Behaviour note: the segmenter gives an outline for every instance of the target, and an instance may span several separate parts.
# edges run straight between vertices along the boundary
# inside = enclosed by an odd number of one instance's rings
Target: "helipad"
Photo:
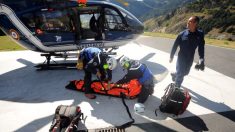
[[[25,132],[41,131],[42,132],[48,131],[56,108],[59,105],[77,105],[81,107],[82,111],[87,118],[85,122],[80,123],[80,129],[93,129],[110,127],[128,122],[130,120],[120,98],[97,95],[96,99],[92,100],[85,98],[84,93],[69,90],[65,89],[65,85],[71,80],[79,79],[83,79],[84,74],[83,71],[73,70],[55,70],[37,71],[34,66],[35,65],[44,61],[44,58],[39,55],[41,54],[31,51],[18,51],[14,52],[0,52],[0,110],[0,131],[8,132],[12,131]],[[154,92],[153,96],[150,96],[145,104],[146,108],[145,112],[142,115],[134,113],[133,107],[137,100],[126,100],[136,124],[151,122],[160,122],[164,120],[171,120],[177,118],[196,116],[213,113],[227,111],[235,109],[235,101],[234,90],[235,79],[226,76],[213,70],[206,68],[204,72],[194,70],[192,67],[190,74],[184,79],[183,87],[189,89],[192,99],[186,112],[179,116],[175,117],[169,114],[161,113],[159,110],[156,117],[154,110],[160,105],[160,99],[164,93],[165,87],[171,82],[170,72],[175,70],[175,62],[169,64],[169,54],[155,49],[133,43],[128,44],[128,45],[121,47],[117,50],[118,56],[123,54],[133,59],[139,60],[147,65],[151,70],[156,78]],[[120,66],[113,71],[113,82],[115,82],[122,77],[124,74]],[[174,126],[166,126],[174,131]],[[188,130],[186,127],[184,131]]]

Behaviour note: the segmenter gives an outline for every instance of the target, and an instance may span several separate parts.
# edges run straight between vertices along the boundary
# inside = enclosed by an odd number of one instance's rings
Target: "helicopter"
[[[79,1],[73,0],[0,0],[0,27],[3,31],[20,45],[30,50],[43,53],[40,56],[46,56],[48,66],[50,63],[51,56],[65,56],[60,53],[65,53],[69,51],[76,51],[88,47],[95,47],[108,49],[109,48],[114,49],[126,44],[136,38],[143,33],[144,28],[143,23],[138,20],[135,16],[123,8],[115,4],[105,1],[85,1],[85,3],[79,3]]]

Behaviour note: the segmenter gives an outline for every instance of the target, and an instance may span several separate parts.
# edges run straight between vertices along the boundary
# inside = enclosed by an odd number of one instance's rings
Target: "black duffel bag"
[[[175,115],[179,115],[183,113],[186,109],[188,106],[191,99],[191,97],[187,89],[179,88],[175,87],[175,85],[174,83],[170,83],[165,90],[165,93],[161,99],[161,106],[160,104],[159,108],[161,112],[170,113]]]

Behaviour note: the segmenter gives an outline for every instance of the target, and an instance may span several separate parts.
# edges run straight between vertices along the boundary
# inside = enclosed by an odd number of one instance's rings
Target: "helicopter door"
[[[119,40],[131,39],[131,30],[129,30],[129,27],[125,19],[121,13],[117,10],[114,8],[106,8],[104,9],[105,13],[105,25],[104,25],[106,36],[106,40],[112,41]]]
[[[97,19],[96,21],[97,17],[96,19],[97,14],[80,14],[81,26],[82,39],[95,39],[95,38],[97,34],[96,32],[97,28],[97,22],[96,24]]]
[[[101,15],[101,7],[99,6],[86,6],[88,7],[83,7],[78,9],[80,21],[81,21],[81,35],[83,40],[103,40],[104,38],[104,36],[102,36],[102,28],[99,23],[99,19]]]
[[[48,10],[46,11],[38,12],[36,15],[36,36],[41,40],[44,45],[49,46],[53,46],[57,45],[58,46],[62,44],[74,44],[76,39],[75,38],[76,34],[75,33],[75,28],[71,18],[74,18],[68,10],[51,10],[53,11]]]

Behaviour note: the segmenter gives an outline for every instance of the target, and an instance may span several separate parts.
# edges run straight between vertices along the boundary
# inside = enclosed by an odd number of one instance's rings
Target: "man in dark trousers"
[[[198,47],[198,51],[200,59],[198,64],[201,70],[204,70],[204,49],[205,45],[204,34],[201,30],[198,29],[199,19],[199,17],[195,16],[191,16],[193,17],[190,17],[187,23],[187,29],[181,32],[177,37],[175,41],[171,51],[170,58],[169,62],[171,63],[173,60],[174,55],[178,46],[180,49],[178,55],[178,57],[176,67],[176,73],[172,73],[172,80],[175,81],[176,87],[180,87],[183,81],[185,75],[188,75],[194,59],[194,56],[196,48]]]
[[[80,54],[80,56],[83,56],[83,68],[85,73],[84,80],[85,96],[90,99],[94,99],[97,97],[93,94],[92,93],[91,84],[92,78],[92,74],[95,74],[100,80],[109,82],[112,78],[112,70],[116,67],[117,63],[115,58],[111,57],[104,53],[102,53],[100,49],[94,47],[90,47],[85,49]]]
[[[132,60],[129,58],[125,56],[123,56],[120,60],[120,64],[123,68],[127,70],[127,72],[125,76],[116,83],[119,84],[126,83],[133,79],[137,79],[140,83],[142,86],[142,88],[140,93],[138,96],[137,102],[142,104],[137,104],[139,105],[137,106],[141,105],[143,107],[144,107],[143,103],[147,100],[148,96],[153,94],[154,90],[154,86],[153,77],[154,79],[153,75],[149,69],[145,64],[143,64],[136,60]]]

